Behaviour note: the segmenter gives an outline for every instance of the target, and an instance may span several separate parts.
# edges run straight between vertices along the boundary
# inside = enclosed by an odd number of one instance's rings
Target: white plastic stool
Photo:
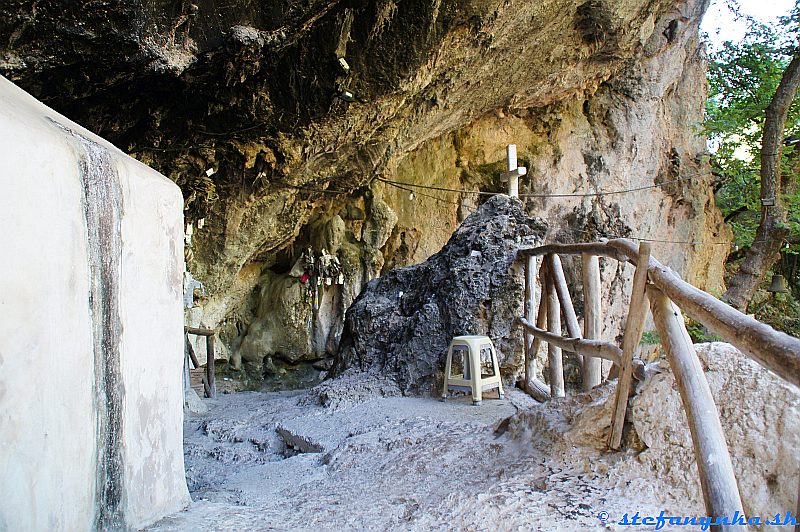
[[[473,399],[473,404],[478,405],[482,403],[482,392],[497,388],[501,399],[505,397],[500,375],[498,360],[495,349],[489,337],[473,335],[471,336],[458,336],[453,338],[448,349],[445,370],[442,400],[446,400],[450,389],[471,392]],[[491,355],[493,375],[481,375],[481,349],[488,349]],[[453,354],[457,351],[462,353],[464,374],[451,375]]]

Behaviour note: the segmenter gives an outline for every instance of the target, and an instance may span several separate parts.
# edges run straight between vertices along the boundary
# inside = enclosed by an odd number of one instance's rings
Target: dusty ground
[[[602,431],[593,420],[609,392],[603,388],[543,407],[519,392],[510,389],[505,400],[488,399],[478,408],[462,396],[444,403],[432,398],[398,396],[392,386],[378,381],[345,381],[308,391],[271,393],[250,392],[219,396],[206,415],[186,418],[185,430],[187,478],[194,502],[187,510],[162,520],[149,530],[455,530],[624,530],[632,527],[614,524],[627,512],[656,515],[663,509],[669,514],[701,514],[701,502],[681,500],[683,493],[663,484],[631,453],[608,453],[601,450]],[[597,516],[603,511],[610,515],[605,524]]]

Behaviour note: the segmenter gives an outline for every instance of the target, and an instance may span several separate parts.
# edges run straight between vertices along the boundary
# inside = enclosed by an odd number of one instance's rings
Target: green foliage
[[[685,321],[687,331],[693,343],[699,343],[724,341],[722,338],[707,331],[705,327],[700,323],[686,316]]]
[[[778,294],[772,295],[763,291],[758,293],[751,307],[756,319],[769,324],[776,329],[800,338],[800,304],[792,293],[786,294]]]
[[[748,31],[741,43],[727,42],[710,56],[708,76],[710,91],[706,106],[705,131],[714,147],[712,161],[716,182],[716,201],[724,216],[729,219],[737,244],[745,249],[751,245],[760,220],[760,157],[759,153],[766,109],[774,94],[785,68],[797,47],[800,34],[800,12],[796,6],[791,15],[783,18],[778,26],[767,25],[746,17]],[[790,240],[800,242],[800,198],[794,185],[798,164],[798,152],[788,146],[783,150],[782,173],[790,180],[782,199],[789,212]],[[796,100],[790,111],[784,132],[786,139],[800,138],[800,106]],[[731,9],[737,11],[736,2],[731,2]]]
[[[660,345],[661,341],[659,333],[656,331],[645,331],[642,335],[640,343],[642,345]]]

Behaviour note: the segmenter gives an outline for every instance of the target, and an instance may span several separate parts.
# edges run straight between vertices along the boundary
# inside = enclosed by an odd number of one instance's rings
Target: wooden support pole
[[[622,354],[622,350],[614,344],[600,340],[565,337],[559,334],[553,333],[533,325],[525,319],[517,319],[519,325],[533,335],[536,339],[545,341],[562,349],[576,354],[608,360],[614,363],[619,363]]]
[[[201,375],[201,379],[203,386],[205,397],[212,397],[211,389],[208,383],[208,381],[206,375]]]
[[[529,321],[533,320],[533,316],[535,305],[535,289],[536,257],[527,257],[525,261],[525,267],[524,271],[525,277],[524,312],[523,316]],[[531,344],[534,337],[523,328],[524,373],[524,383],[526,390],[529,384],[530,379],[536,375],[535,359],[536,353],[531,353]]]
[[[649,287],[648,291],[655,323],[678,387],[689,425],[707,513],[710,518],[733,516],[735,512],[744,513],[728,449],[713,397],[702,367],[687,331],[679,308],[655,287]],[[718,530],[734,530],[737,526],[719,526]]]
[[[650,244],[646,242],[641,242],[639,248],[637,266],[634,275],[631,299],[624,332],[621,362],[616,393],[615,407],[612,416],[611,432],[609,440],[609,448],[616,450],[620,448],[631,382],[634,354],[640,342],[647,314],[647,301],[645,290],[647,279],[647,266],[650,254]]]
[[[530,261],[526,260],[524,268],[524,288],[523,311],[523,316],[527,319],[530,313],[531,297],[532,289],[530,279]],[[530,336],[528,332],[523,330],[523,365],[524,370],[523,381],[524,386],[526,389],[530,377],[529,370],[529,366],[531,357],[529,349],[530,349]],[[447,374],[444,378],[448,378]]]
[[[582,269],[584,300],[584,338],[600,340],[602,331],[601,300],[600,292],[601,282],[598,256],[584,253],[582,257]],[[602,363],[600,359],[592,357],[588,357],[583,359],[583,389],[587,392],[602,382]]]
[[[690,317],[706,326],[713,332],[765,367],[796,386],[800,386],[800,339],[775,330],[769,326],[743,314],[720,300],[682,280],[677,274],[653,258],[649,258],[649,275],[651,282],[680,307]],[[635,261],[635,249],[633,243],[624,239],[609,240],[606,245],[616,249],[630,259]]]
[[[546,256],[548,263],[548,268],[551,275],[561,308],[561,310],[569,336],[574,338],[578,338],[582,337],[582,333],[574,308],[565,277],[561,260],[557,254],[551,254]]]
[[[207,362],[206,366],[208,386],[208,397],[213,398],[216,396],[215,369],[215,363],[214,336],[213,334],[206,337],[207,345]]]
[[[537,373],[537,357],[541,344],[541,338],[531,335],[532,343],[529,349],[530,357],[528,361],[529,366],[526,369],[529,380],[525,384],[525,391],[538,401],[545,402],[551,398],[550,389],[547,385],[536,377]],[[540,299],[536,322],[536,327],[543,330],[547,325],[547,298],[543,293]],[[543,290],[547,285],[541,284]],[[544,279],[541,280],[544,284]]]
[[[563,356],[560,348],[550,341],[548,344],[548,358],[550,389],[552,397],[565,397],[563,366]],[[560,306],[558,297],[552,277],[551,271],[548,271],[546,275],[547,313],[547,327],[549,332],[560,337],[562,333],[560,314]],[[551,264],[549,260],[547,264]]]
[[[557,254],[547,255],[548,265],[548,269],[551,275],[558,297],[561,309],[561,313],[564,319],[568,335],[573,338],[582,338],[582,333],[574,308],[565,277],[561,260]],[[583,367],[584,360],[582,355],[576,353],[579,365]]]
[[[197,358],[193,347],[190,339],[186,335],[186,344],[190,359],[194,368],[195,369],[199,368],[200,364]]]

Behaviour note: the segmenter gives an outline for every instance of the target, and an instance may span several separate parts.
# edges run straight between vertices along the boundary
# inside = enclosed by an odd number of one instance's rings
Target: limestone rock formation
[[[221,329],[220,354],[258,370],[266,358],[303,361],[298,367],[326,360],[335,351],[344,311],[367,281],[393,268],[421,262],[439,250],[484,194],[500,192],[505,143],[515,143],[529,174],[522,184],[526,211],[549,221],[548,240],[588,240],[602,234],[715,244],[655,243],[654,254],[701,287],[719,292],[728,235],[714,206],[704,142],[697,134],[705,96],[705,62],[697,27],[708,0],[503,0],[326,2],[289,0],[276,7],[237,0],[225,3],[155,0],[106,0],[84,4],[25,0],[0,5],[0,73],[176,181],[184,192],[187,222],[196,223],[190,271],[206,285],[206,296],[186,319],[190,324]],[[338,216],[345,223],[338,258],[351,269],[340,295],[332,291],[311,330],[309,310],[285,277],[294,260],[308,246],[321,246],[328,223]],[[623,302],[631,285],[610,265],[604,288],[610,300]],[[620,330],[625,309],[608,308],[608,334]],[[638,188],[637,193],[548,198],[541,194],[610,192]],[[576,274],[567,260],[568,279]],[[281,298],[267,306],[264,297]]]
[[[800,461],[800,390],[765,369],[726,343],[696,344],[720,416],[747,516],[771,516],[795,508],[797,496],[797,466]],[[698,500],[702,499],[689,429],[672,374],[666,370],[645,383],[632,403],[631,417],[634,429],[648,449],[638,456],[644,464],[651,465],[655,473],[668,479],[673,486],[684,489]]]
[[[521,201],[504,195],[493,197],[467,218],[443,249],[421,264],[391,270],[384,276],[370,282],[348,311],[341,345],[332,370],[332,374],[339,374],[352,367],[364,371],[373,370],[393,376],[403,390],[430,389],[440,384],[435,378],[443,369],[443,359],[451,338],[458,335],[483,334],[492,338],[499,353],[502,368],[511,373],[518,367],[521,342],[518,335],[511,333],[513,319],[521,314],[521,294],[523,289],[520,272],[512,268],[518,246],[522,244],[538,244],[546,230],[546,224],[525,215]]]

